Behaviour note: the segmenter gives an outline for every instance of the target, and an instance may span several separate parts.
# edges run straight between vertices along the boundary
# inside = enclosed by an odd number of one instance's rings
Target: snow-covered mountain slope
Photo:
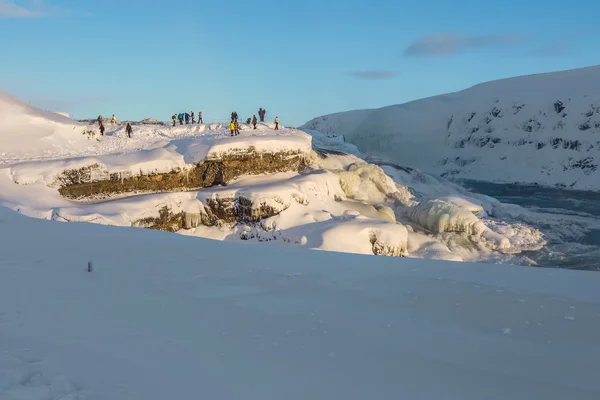
[[[600,396],[600,352],[600,308],[600,274],[573,271],[370,257],[210,241],[147,230],[33,220],[0,207],[0,396],[1,400],[46,399],[113,400],[218,399],[236,400],[355,399],[380,398],[470,400],[493,399],[597,400]],[[93,272],[86,272],[88,260],[92,260]]]
[[[82,124],[63,115],[34,108],[26,105],[7,93],[0,91],[0,157],[6,160],[12,158],[18,154],[26,154],[31,157],[42,156],[60,149],[64,151],[86,147],[88,142],[81,134],[85,128]]]
[[[504,182],[530,183],[587,190],[600,190],[600,66],[581,69],[513,78],[481,84],[460,92],[443,95],[379,109],[354,111],[318,117],[304,125],[302,129],[342,134],[364,154],[381,157],[402,165],[414,166],[428,172],[448,177]]]

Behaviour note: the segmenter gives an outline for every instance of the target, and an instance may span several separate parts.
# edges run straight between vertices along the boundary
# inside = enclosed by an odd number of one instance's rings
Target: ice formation
[[[407,187],[396,184],[379,166],[363,162],[350,165],[347,171],[338,172],[341,186],[346,196],[361,201],[376,203],[382,203],[388,201],[393,201],[400,205],[408,206],[413,204],[413,195]]]
[[[429,200],[419,204],[412,209],[409,214],[410,219],[425,228],[434,233],[451,232],[463,232],[469,235],[480,236],[489,228],[476,216],[472,212],[445,201],[441,200]]]

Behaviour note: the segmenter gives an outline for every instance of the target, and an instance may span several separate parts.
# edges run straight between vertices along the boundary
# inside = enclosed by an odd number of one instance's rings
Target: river
[[[524,256],[533,261],[537,266],[600,271],[600,192],[582,191],[569,190],[528,185],[508,184],[500,184],[467,180],[461,180],[456,182],[471,192],[487,195],[495,198],[504,203],[516,204],[532,211],[538,216],[546,215],[553,218],[562,216],[567,221],[583,221],[581,234],[561,235],[560,228],[545,223],[543,219],[536,223],[529,222],[546,234],[548,245],[543,250],[528,253]]]

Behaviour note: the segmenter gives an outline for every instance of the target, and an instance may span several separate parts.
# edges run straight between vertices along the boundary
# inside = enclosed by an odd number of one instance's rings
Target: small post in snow
[[[87,272],[92,272],[93,270],[93,266],[92,261],[88,261]]]

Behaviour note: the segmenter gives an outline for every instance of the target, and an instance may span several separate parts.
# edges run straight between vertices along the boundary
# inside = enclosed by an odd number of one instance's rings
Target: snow
[[[105,135],[101,137],[97,123],[84,124],[58,114],[37,109],[26,105],[7,93],[0,91],[0,165],[12,165],[25,162],[91,158],[112,155],[118,156],[106,159],[108,163],[133,164],[123,154],[131,154],[139,158],[138,152],[162,148],[172,153],[184,155],[186,163],[194,163],[207,158],[218,157],[224,153],[234,153],[242,149],[254,148],[257,153],[283,151],[289,148],[310,153],[312,142],[310,136],[301,131],[280,126],[280,130],[274,132],[272,123],[259,123],[256,130],[245,124],[240,124],[240,136],[231,137],[228,124],[216,123],[172,126],[151,124],[134,125],[132,139],[127,137],[124,125],[112,125],[106,117],[104,123],[106,130]],[[148,158],[152,159],[152,153],[147,153]],[[44,164],[51,168],[53,164]]]
[[[445,201],[458,207],[468,211],[476,215],[477,216],[481,216],[484,212],[483,202],[479,200],[472,197],[455,195],[441,196],[439,200]]]
[[[480,219],[468,210],[459,207],[450,203],[439,200],[431,200],[421,203],[414,207],[410,212],[410,219],[434,233],[451,232],[464,232],[469,235],[480,236],[487,228]]]
[[[45,154],[59,147],[67,150],[87,147],[86,139],[79,133],[83,130],[83,125],[62,115],[33,108],[22,103],[7,93],[0,91],[0,156],[7,159],[14,153],[24,153],[29,156]],[[27,143],[27,147],[22,146]]]
[[[355,154],[359,151],[372,156],[378,156],[399,164],[418,168],[429,173],[458,179],[462,178],[498,182],[519,182],[587,190],[600,190],[598,161],[600,157],[600,141],[596,137],[600,132],[600,98],[596,89],[600,84],[600,66],[507,79],[481,84],[460,92],[442,95],[379,109],[352,111],[315,118],[302,127],[321,143],[335,143],[338,149]]]
[[[574,271],[363,256],[213,241],[147,230],[34,220],[0,207],[0,399],[9,400],[60,398],[86,400],[122,399],[137,400],[201,398],[222,399],[352,399],[379,398],[561,400],[599,399],[600,340],[597,334],[600,324],[600,274]],[[86,272],[88,260],[93,261],[93,273]]]
[[[398,185],[388,176],[384,172],[379,166],[363,162],[350,165],[347,170],[339,173],[340,184],[345,194],[349,197],[360,201],[380,203],[390,200],[394,200],[399,204],[407,206],[414,204],[412,200],[413,196],[407,187]]]
[[[189,139],[182,139],[169,141],[162,147],[146,150],[140,150],[130,153],[57,160],[21,163],[11,167],[12,175],[16,182],[22,184],[29,184],[41,182],[52,184],[63,171],[95,165],[99,166],[99,173],[107,178],[110,174],[119,173],[127,177],[144,174],[159,173],[167,173],[171,171],[184,169],[204,160],[218,159],[226,155],[235,155],[251,149],[258,154],[285,152],[291,151],[309,156],[311,149],[310,137],[301,131],[288,131],[287,133],[273,136],[223,137],[223,132]],[[100,176],[90,177],[101,180]]]
[[[227,126],[217,123],[170,126],[154,123],[149,119],[142,124],[134,124],[133,138],[127,138],[123,126],[106,123],[105,137],[98,134],[97,123],[76,125],[90,134],[75,131],[69,135],[84,137],[83,145],[59,146],[43,152],[45,139],[36,137],[26,143],[14,136],[15,151],[0,158],[0,204],[31,217],[67,222],[85,222],[126,227],[147,227],[165,211],[178,220],[170,226],[180,235],[359,254],[419,257],[457,261],[521,262],[517,255],[542,248],[546,242],[545,236],[525,220],[533,221],[531,214],[483,196],[476,196],[442,178],[438,178],[411,167],[406,167],[363,156],[356,147],[345,142],[343,136],[285,128],[275,131],[272,124],[260,124],[256,130],[242,123],[241,136],[231,137]],[[260,157],[271,152],[304,157],[306,168],[299,172],[242,176],[226,185],[182,192],[147,193],[133,191],[99,199],[93,197],[72,201],[62,197],[57,190],[70,175],[64,172],[84,168],[90,172],[76,176],[83,183],[91,183],[108,179],[115,174],[123,179],[134,176],[189,171],[199,162],[237,156]],[[9,104],[14,110],[12,117],[26,121],[39,120],[49,126],[63,117],[30,108],[11,98]]]

